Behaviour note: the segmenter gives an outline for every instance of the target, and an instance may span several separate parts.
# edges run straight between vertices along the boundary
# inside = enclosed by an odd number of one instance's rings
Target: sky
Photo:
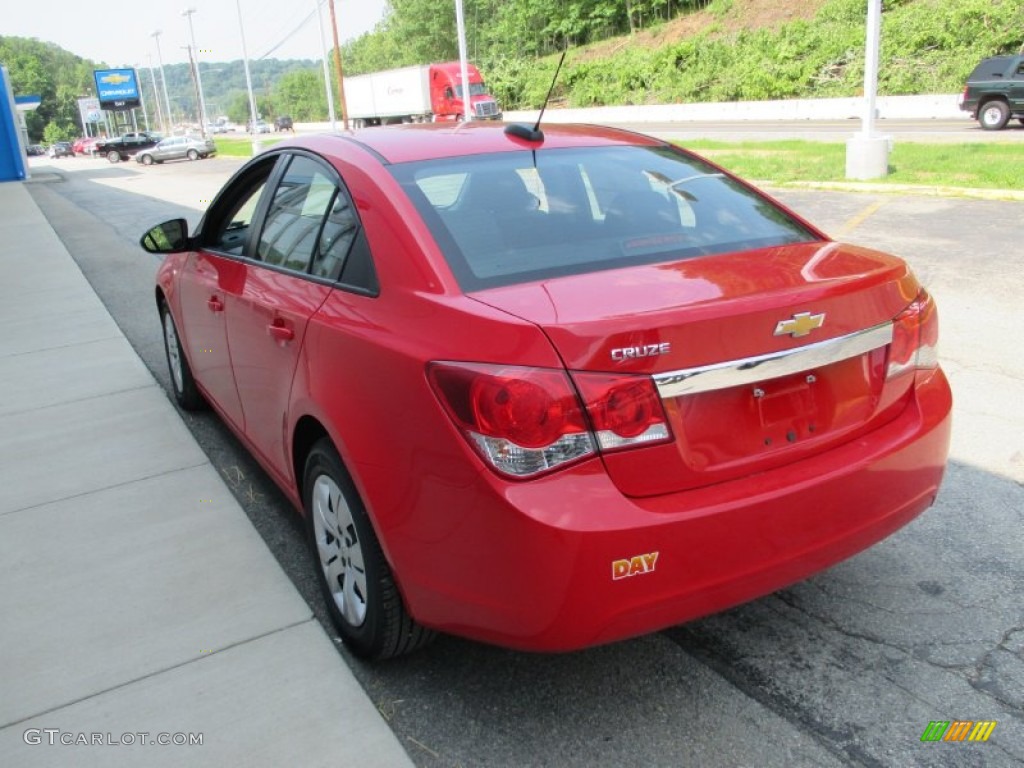
[[[186,8],[196,8],[191,17],[200,61],[212,63],[242,59],[239,8],[240,4],[248,58],[317,59],[323,57],[315,11],[317,0],[145,0],[139,4],[123,0],[46,0],[40,8],[24,0],[8,0],[0,18],[0,35],[33,38],[54,43],[76,55],[115,67],[145,67],[158,65],[157,43],[152,33],[158,29],[160,54],[164,64],[187,62],[190,39],[188,20],[181,12]],[[383,16],[387,0],[334,0],[339,38],[343,43],[373,29]],[[325,37],[331,45],[330,18],[326,0],[322,1]]]

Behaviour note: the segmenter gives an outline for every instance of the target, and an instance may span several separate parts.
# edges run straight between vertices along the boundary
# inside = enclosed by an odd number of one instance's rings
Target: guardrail
[[[552,109],[545,112],[544,122],[623,123],[758,121],[792,121],[860,119],[863,109],[863,100],[858,97],[848,98],[800,99],[748,102],[707,103]],[[970,119],[958,106],[959,93],[934,95],[877,97],[876,104],[879,119]],[[514,122],[536,120],[538,110],[505,111],[504,120]]]

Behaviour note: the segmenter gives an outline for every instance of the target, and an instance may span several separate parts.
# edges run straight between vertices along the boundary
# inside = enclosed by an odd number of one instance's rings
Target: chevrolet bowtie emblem
[[[794,314],[792,319],[783,320],[778,322],[774,332],[774,336],[789,335],[794,338],[802,337],[808,335],[811,331],[821,327],[824,323],[825,317],[824,313],[812,315],[808,312]]]

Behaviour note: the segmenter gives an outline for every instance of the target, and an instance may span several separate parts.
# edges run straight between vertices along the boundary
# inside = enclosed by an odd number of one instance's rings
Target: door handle
[[[212,296],[207,300],[207,305],[210,311],[217,312],[222,312],[224,309],[224,305],[220,298],[216,296]]]
[[[289,328],[284,325],[283,321],[279,320],[275,320],[272,324],[268,326],[268,333],[276,340],[282,342],[292,341],[294,338],[294,332]]]

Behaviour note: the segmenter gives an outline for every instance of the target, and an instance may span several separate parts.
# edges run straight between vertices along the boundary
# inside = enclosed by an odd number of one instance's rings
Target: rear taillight
[[[477,364],[435,363],[429,366],[430,380],[449,414],[482,456],[495,468],[504,473],[518,477],[532,476],[595,453],[594,442],[588,430],[579,401],[565,373],[557,370]]]
[[[604,452],[670,439],[670,434],[662,403],[652,380],[649,376],[573,373],[573,378],[584,400],[586,409],[594,429],[598,444]]]
[[[938,365],[937,345],[938,341],[938,317],[935,303],[928,293],[922,290],[916,299],[894,319],[893,338],[890,348],[886,379],[890,379],[917,369],[935,369]]]
[[[432,363],[428,369],[429,379],[446,410],[484,459],[496,470],[515,477],[529,477],[594,454],[597,450],[610,451],[669,439],[670,434],[661,401],[650,377],[578,373],[572,375],[586,405],[585,410],[566,372],[552,369],[460,363]]]

